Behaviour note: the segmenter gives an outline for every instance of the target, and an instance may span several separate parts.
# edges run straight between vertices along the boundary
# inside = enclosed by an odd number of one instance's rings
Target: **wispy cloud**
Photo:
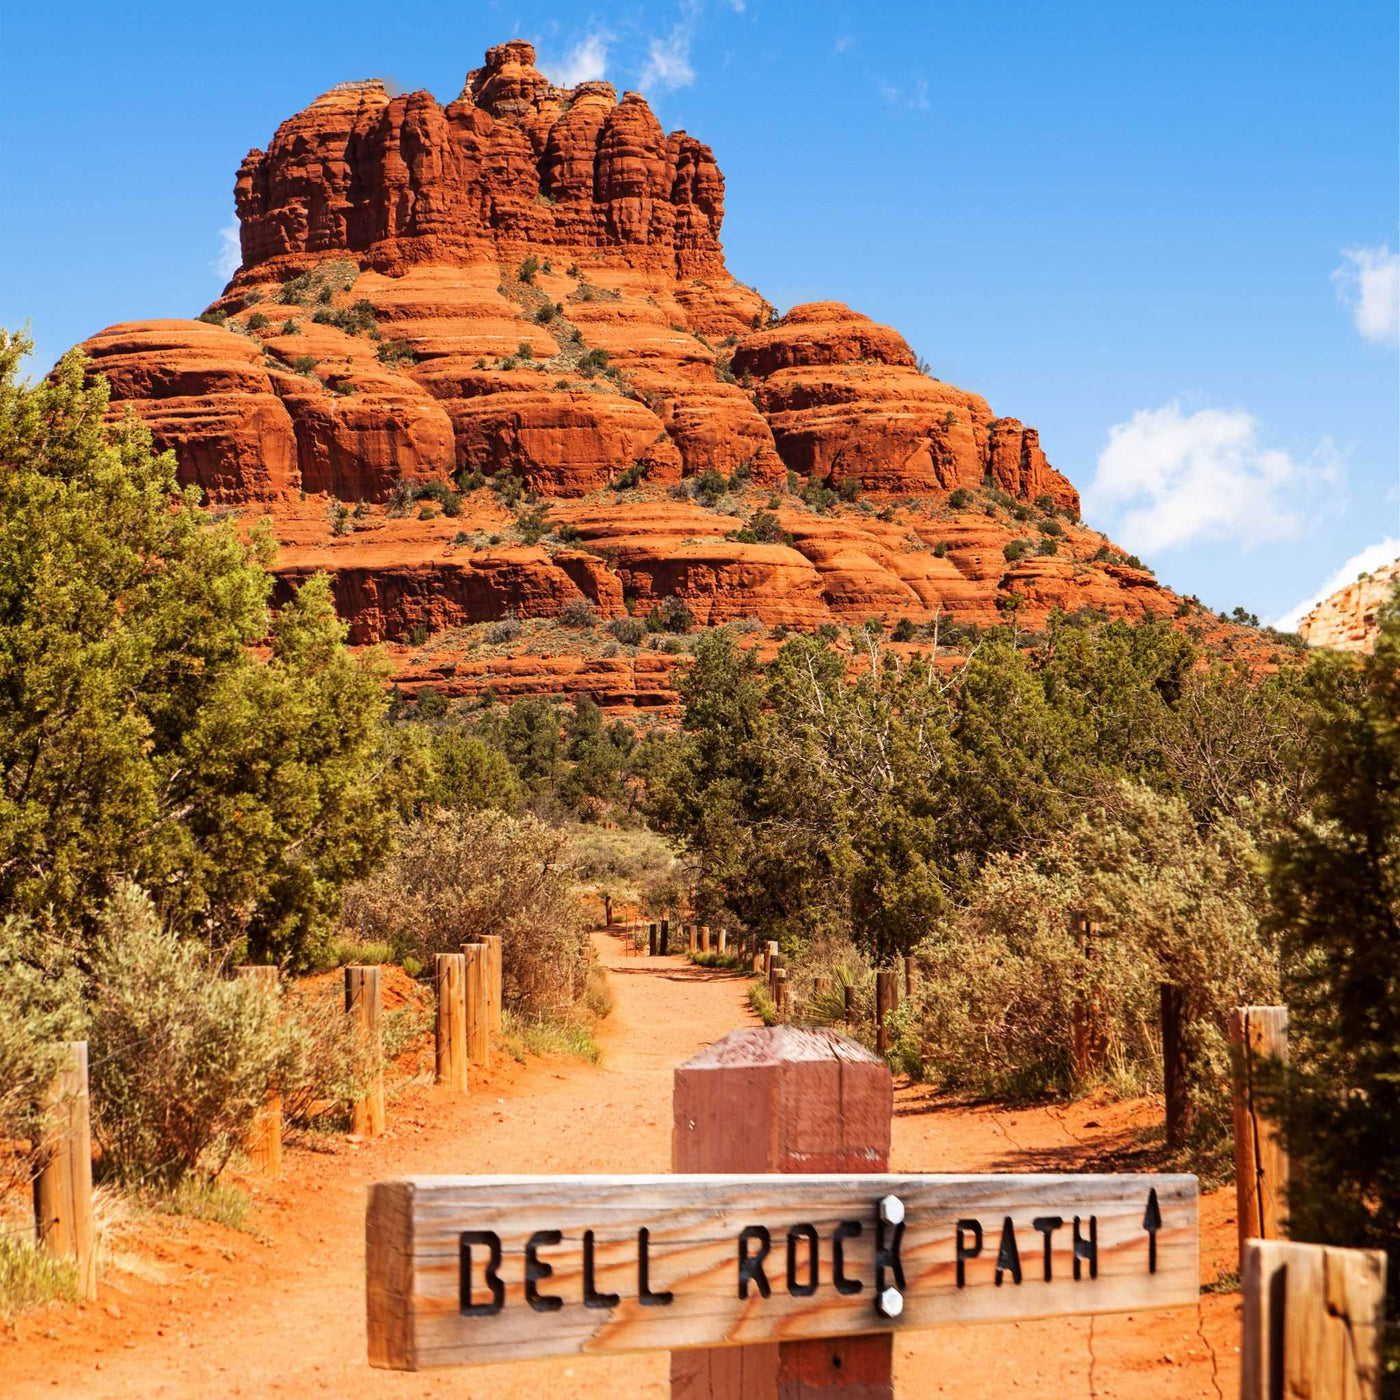
[[[600,80],[605,76],[609,46],[612,37],[605,29],[586,35],[564,54],[556,59],[539,61],[539,68],[552,83],[562,87],[573,87],[585,81]]]
[[[846,34],[837,37],[833,44],[833,53],[840,54],[845,52],[852,48],[855,42],[853,36]]]
[[[653,36],[648,41],[648,56],[639,78],[639,85],[643,91],[659,89],[668,91],[691,85],[696,77],[690,58],[694,35],[694,18],[682,17],[664,37]]]
[[[226,284],[240,268],[242,259],[238,223],[232,223],[219,231],[220,247],[218,254],[211,262],[211,267]]]
[[[930,106],[928,79],[919,76],[908,87],[892,82],[886,78],[877,79],[877,86],[881,96],[887,105],[894,107],[901,107],[911,110],[928,110]]]
[[[1365,339],[1381,343],[1400,343],[1400,253],[1392,252],[1385,243],[1375,247],[1355,247],[1342,250],[1343,261],[1331,274],[1340,301],[1352,310],[1356,328]]]
[[[1303,617],[1325,598],[1354,581],[1363,573],[1371,571],[1400,559],[1400,538],[1388,537],[1362,550],[1349,559],[1310,595],[1276,620],[1273,625],[1283,631],[1295,631]]]
[[[1129,421],[1112,426],[1086,498],[1089,510],[1106,517],[1114,537],[1138,553],[1148,554],[1201,543],[1222,542],[1247,550],[1266,542],[1301,534],[1312,502],[1325,486],[1336,486],[1342,475],[1341,459],[1330,439],[1324,439],[1306,461],[1262,443],[1258,419],[1244,410],[1203,409],[1188,414],[1176,400],[1160,408],[1137,411]]]

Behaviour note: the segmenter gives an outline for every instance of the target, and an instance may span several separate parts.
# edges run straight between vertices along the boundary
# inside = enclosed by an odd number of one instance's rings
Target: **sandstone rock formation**
[[[1312,609],[1300,622],[1298,632],[1311,646],[1363,653],[1373,652],[1379,631],[1378,612],[1400,582],[1400,559],[1363,576],[1330,595]]]
[[[1078,492],[1044,457],[1036,431],[930,374],[899,333],[832,301],[795,307],[784,316],[727,272],[720,243],[725,182],[709,148],[683,132],[664,133],[643,98],[596,81],[561,90],[539,74],[528,42],[497,45],[445,107],[425,91],[391,97],[380,82],[343,83],[285,122],[241,163],[235,190],[243,263],[222,296],[200,319],[115,325],[84,343],[94,369],[111,379],[114,413],[136,411],[212,503],[268,518],[280,545],[280,596],[313,570],[328,570],[355,643],[394,642],[407,680],[422,682],[448,653],[456,688],[590,688],[609,704],[662,704],[674,656],[472,657],[469,637],[454,652],[449,633],[512,618],[554,618],[586,603],[605,621],[680,600],[699,626],[735,620],[806,629],[872,617],[1040,625],[1053,607],[1138,616],[1170,614],[1177,600],[1078,522]]]

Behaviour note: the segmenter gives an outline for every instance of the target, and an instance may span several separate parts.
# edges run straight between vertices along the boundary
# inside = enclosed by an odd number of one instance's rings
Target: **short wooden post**
[[[876,1053],[883,1057],[888,1049],[889,1035],[885,1018],[899,1006],[898,973],[892,970],[878,972],[876,989],[877,999]]]
[[[244,1151],[253,1169],[262,1175],[275,1178],[280,1175],[282,1167],[282,1099],[280,1085],[269,1085],[263,1105],[256,1113],[244,1140]],[[276,999],[278,986],[278,969],[271,965],[241,965],[235,970],[238,977],[257,983],[266,996]]]
[[[844,1020],[848,1026],[855,1024],[857,1019],[855,992],[854,986],[846,983],[843,988]]]
[[[490,997],[489,950],[485,942],[474,942],[461,945],[465,963],[465,1025],[468,1056],[471,1066],[489,1068],[490,1058],[490,1024],[489,1003]]]
[[[766,943],[764,967],[764,975],[767,976],[771,973],[772,962],[774,958],[778,956],[779,948],[778,942],[770,940]]]
[[[1168,1148],[1174,1150],[1184,1146],[1191,1132],[1194,1115],[1189,1090],[1189,1055],[1184,1035],[1185,997],[1183,990],[1169,983],[1161,983],[1160,998],[1166,1120],[1166,1139]]]
[[[483,935],[481,941],[488,947],[487,971],[488,983],[488,1026],[490,1034],[500,1035],[503,1027],[503,978],[502,937],[498,935]]]
[[[669,936],[670,920],[663,920],[660,922],[659,943],[660,956],[667,956],[669,953]]]
[[[914,1000],[918,985],[918,977],[917,958],[912,955],[906,955],[903,960],[905,1000]]]
[[[466,1024],[466,958],[462,953],[440,953],[435,956],[435,984],[437,1000],[435,1083],[454,1093],[468,1093],[468,1058]]]
[[[648,946],[649,956],[654,957],[658,955],[658,924],[653,922],[649,924],[649,944]]]
[[[604,894],[605,916],[605,925],[610,928],[613,922],[612,903],[612,899],[610,895]]]
[[[724,927],[720,927],[717,933],[716,952],[722,956],[727,955],[727,931]]]
[[[814,975],[812,991],[815,998],[829,993],[833,985],[833,978],[828,975]]]
[[[687,952],[692,955],[696,953],[698,949],[698,926],[694,924],[685,925],[687,941]]]
[[[775,969],[774,978],[773,1000],[777,1011],[779,1021],[786,1021],[788,1017],[787,992],[787,970],[780,967]]]
[[[1071,1010],[1071,1054],[1076,1078],[1084,1080],[1103,1067],[1106,1053],[1097,1005],[1091,997],[1077,998]],[[1082,914],[1071,916],[1076,944],[1086,963],[1092,960],[1099,926]]]
[[[93,1205],[87,1041],[64,1043],[64,1062],[43,1097],[44,1135],[39,1156],[40,1167],[32,1188],[37,1239],[50,1253],[76,1261],[78,1296],[89,1301],[97,1297],[97,1275]]]
[[[352,1134],[373,1138],[381,1134],[385,1126],[385,1109],[380,1021],[381,997],[381,968],[376,965],[361,966],[351,965],[345,968],[345,1010],[362,1038],[369,1065],[369,1082],[366,1094],[352,1105]]]
[[[862,1047],[831,1031],[779,1027],[734,1031],[674,1070],[672,1170],[679,1172],[714,1172],[743,1174],[884,1172],[888,1167],[893,1093],[888,1069]],[[829,1340],[758,1344],[674,1352],[671,1359],[671,1396],[679,1400],[892,1400],[892,1334],[885,1333]]]
[[[1278,1397],[1307,1397],[1311,1400],[1381,1400],[1386,1253],[1271,1240],[1250,1240],[1244,1246],[1242,1276],[1241,1400],[1274,1400]]]
[[[703,955],[711,951],[710,938],[710,931],[709,927],[705,925],[701,925],[699,929],[699,950]]]
[[[1264,1063],[1288,1063],[1288,1012],[1286,1007],[1239,1007],[1231,1013],[1230,1036],[1236,1059],[1236,1072],[1233,1086],[1233,1108],[1238,1232],[1243,1263],[1245,1243],[1251,1238],[1278,1239],[1287,1237],[1286,1198],[1289,1179],[1289,1160],[1278,1124],[1265,1115],[1256,1101],[1257,1077]]]

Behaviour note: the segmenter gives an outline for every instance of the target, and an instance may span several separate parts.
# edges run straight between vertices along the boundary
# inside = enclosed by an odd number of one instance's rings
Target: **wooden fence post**
[[[670,920],[664,919],[660,922],[659,943],[660,956],[667,956],[669,953],[669,934]]]
[[[1244,1245],[1242,1276],[1241,1400],[1275,1400],[1279,1397],[1307,1397],[1311,1400],[1380,1400],[1386,1263],[1385,1251],[1352,1249],[1270,1240],[1250,1240]]]
[[[785,968],[777,967],[774,973],[774,982],[773,999],[777,1012],[778,1019],[785,1022],[788,1018],[788,1001],[787,972]]]
[[[489,1010],[490,988],[489,964],[490,954],[487,945],[481,941],[461,945],[465,961],[465,1005],[466,1039],[470,1064],[477,1067],[489,1068],[490,1059]]]
[[[696,953],[698,948],[698,926],[694,924],[689,924],[685,925],[687,940],[687,952],[692,955]]]
[[[649,956],[654,957],[658,955],[658,927],[657,923],[653,922],[649,924]]]
[[[779,946],[778,941],[768,940],[765,949],[763,970],[765,977],[771,976],[772,960],[778,956]]]
[[[352,1106],[352,1134],[373,1138],[381,1134],[385,1126],[385,1109],[380,1021],[381,993],[381,968],[375,965],[345,967],[345,1009],[353,1024],[363,1037],[370,1065],[370,1083],[365,1095]]]
[[[1278,1124],[1263,1114],[1255,1100],[1255,1079],[1263,1062],[1288,1063],[1288,1012],[1286,1007],[1239,1007],[1231,1013],[1230,1036],[1236,1059],[1236,1073],[1233,1088],[1233,1108],[1238,1231],[1243,1262],[1245,1242],[1251,1238],[1278,1239],[1287,1237],[1287,1191],[1289,1179],[1289,1160]]]
[[[727,955],[728,947],[727,931],[724,927],[720,927],[717,933],[716,952],[722,956]]]
[[[254,1169],[263,1175],[274,1178],[280,1175],[282,1167],[282,1099],[280,1086],[270,1085],[263,1104],[254,1117],[244,1141],[244,1151]],[[270,965],[241,965],[236,970],[236,976],[256,983],[266,996],[276,1000],[278,986],[278,968]]]
[[[610,895],[604,894],[605,916],[605,926],[611,927],[613,922],[612,899]]]
[[[466,1024],[466,957],[460,953],[440,953],[435,955],[435,984],[437,999],[435,1083],[451,1091],[464,1094],[468,1092],[468,1058]]]
[[[1160,999],[1166,1119],[1166,1141],[1169,1149],[1178,1149],[1185,1145],[1192,1128],[1194,1114],[1189,1092],[1189,1056],[1184,1034],[1185,998],[1182,988],[1163,982],[1160,986]]]
[[[503,982],[502,937],[498,935],[483,935],[481,940],[487,947],[488,1007],[488,1026],[490,1033],[499,1035],[503,1027]]]
[[[903,960],[904,972],[905,1000],[914,1000],[918,985],[918,977],[917,958],[912,955],[906,955]]]
[[[833,984],[832,977],[828,975],[814,975],[813,980],[813,997],[820,996],[830,992]]]
[[[855,987],[849,984],[845,984],[843,990],[844,1015],[843,1019],[848,1026],[854,1025],[857,1019],[855,999]]]
[[[889,1036],[885,1018],[899,1006],[898,972],[891,970],[877,972],[876,995],[876,1015],[877,1019],[876,1032],[876,1054],[882,1057],[887,1053]]]
[[[888,1169],[893,1094],[889,1070],[864,1048],[831,1031],[780,1027],[734,1031],[674,1070],[672,1170],[679,1172],[714,1172],[743,1174],[884,1172]],[[767,1343],[674,1352],[671,1359],[672,1400],[892,1400],[892,1335],[885,1333],[829,1340]]]
[[[97,1275],[93,1208],[87,1041],[64,1043],[66,1065],[58,1071],[44,1096],[45,1132],[40,1154],[40,1168],[32,1186],[37,1241],[56,1256],[73,1258],[76,1264],[78,1295],[88,1301],[97,1297]]]

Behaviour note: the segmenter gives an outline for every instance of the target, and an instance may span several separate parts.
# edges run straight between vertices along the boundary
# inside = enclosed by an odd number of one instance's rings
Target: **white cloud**
[[[672,90],[691,85],[696,76],[690,61],[690,50],[693,37],[693,26],[685,19],[673,27],[669,35],[663,38],[653,36],[648,42],[648,57],[639,79],[639,85],[643,90],[656,89]]]
[[[586,35],[558,60],[540,61],[539,68],[551,82],[558,86],[571,88],[585,81],[601,80],[605,76],[609,44],[612,36],[604,30]]]
[[[846,34],[838,37],[833,44],[833,53],[838,54],[848,51],[853,45],[854,41],[853,36]]]
[[[1351,309],[1357,330],[1368,340],[1384,343],[1400,343],[1400,253],[1392,253],[1386,243],[1376,247],[1355,247],[1342,250],[1343,261],[1332,274],[1339,300]]]
[[[1148,554],[1192,544],[1224,541],[1248,550],[1262,542],[1295,536],[1302,530],[1308,500],[1320,487],[1338,482],[1342,464],[1330,439],[1325,439],[1307,461],[1296,461],[1286,452],[1261,444],[1258,420],[1243,410],[1204,409],[1188,414],[1176,400],[1158,409],[1137,411],[1130,421],[1112,427],[1087,496],[1089,509],[1113,517],[1112,535],[1137,553]]]
[[[1283,631],[1295,631],[1304,616],[1323,599],[1354,581],[1364,572],[1371,572],[1400,558],[1400,538],[1389,537],[1364,549],[1348,560],[1313,593],[1271,624]]]
[[[242,260],[238,223],[234,223],[220,230],[221,247],[218,255],[211,263],[212,268],[224,282],[229,281],[240,268]]]

